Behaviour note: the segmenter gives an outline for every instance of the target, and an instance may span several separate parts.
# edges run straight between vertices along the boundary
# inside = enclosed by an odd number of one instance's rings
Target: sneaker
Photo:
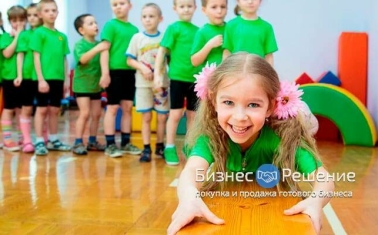
[[[163,157],[161,158],[165,159],[164,152],[164,147],[165,146],[161,147],[156,146],[155,151],[155,155],[158,156]]]
[[[20,150],[20,146],[14,142],[12,141],[8,142],[9,143],[4,142],[4,144],[3,149],[9,151],[13,152],[18,151]]]
[[[113,144],[109,146],[105,149],[105,155],[109,155],[108,156],[113,158],[120,157],[124,154],[123,153],[120,149],[119,150],[115,144]]]
[[[74,146],[73,146],[72,150],[74,154],[79,155],[87,155],[87,150],[85,146],[84,147],[83,143],[79,143],[81,144],[78,144]]]
[[[23,145],[22,151],[25,153],[33,153],[35,151],[34,147],[32,143],[27,143]]]
[[[138,155],[142,153],[142,150],[141,150],[137,147],[133,145],[130,143],[126,144],[125,146],[121,146],[121,150],[122,152],[127,154]]]
[[[48,154],[48,149],[46,147],[44,142],[40,142],[36,144],[35,147],[35,154],[38,156],[44,156]]]
[[[63,144],[60,140],[56,140],[52,142],[50,141],[49,140],[47,144],[47,148],[48,150],[59,151],[69,151],[71,150],[71,146]]]
[[[139,160],[141,162],[150,162],[151,160],[151,150],[149,149],[144,149]]]
[[[87,149],[89,151],[104,151],[106,147],[107,146],[103,145],[96,141],[97,142],[92,143],[88,142]]]
[[[177,154],[176,148],[174,147],[172,148],[165,148],[164,151],[165,160],[168,165],[178,165],[179,163],[179,158]]]

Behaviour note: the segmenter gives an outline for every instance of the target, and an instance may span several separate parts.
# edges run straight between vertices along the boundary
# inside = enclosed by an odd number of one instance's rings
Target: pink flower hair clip
[[[279,119],[286,119],[290,117],[296,117],[303,104],[301,98],[303,91],[298,89],[300,85],[296,85],[293,81],[293,83],[285,81],[280,82],[280,90],[276,99],[276,107],[274,111],[273,115]]]
[[[216,68],[216,64],[214,63],[210,64],[209,66],[208,62],[206,65],[199,74],[193,76],[196,78],[194,90],[199,98],[202,100],[206,98],[208,94],[208,90],[207,85],[208,80],[213,72],[214,72]]]

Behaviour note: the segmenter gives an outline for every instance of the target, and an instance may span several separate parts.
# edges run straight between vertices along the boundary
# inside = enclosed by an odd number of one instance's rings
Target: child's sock
[[[24,143],[23,133],[21,127],[21,122],[20,124],[16,124],[17,131],[17,135],[18,143],[21,145],[25,144]]]
[[[88,141],[90,143],[96,143],[97,141],[97,140],[96,136],[89,136]]]
[[[8,120],[3,120],[1,121],[3,136],[3,141],[6,146],[12,142],[12,121]]]
[[[31,119],[29,118],[20,118],[20,128],[22,133],[23,139],[23,143],[25,144],[32,143],[31,136],[30,137],[31,125]]]
[[[40,143],[42,143],[40,142],[45,143],[45,141],[44,137],[36,137],[36,144]]]
[[[146,144],[145,146],[144,144],[144,150],[151,152],[151,148],[150,144]]]
[[[48,140],[51,142],[53,142],[57,140],[58,140],[58,135],[56,134],[49,134],[48,136]]]
[[[164,148],[164,143],[156,143],[156,148]]]
[[[168,144],[164,147],[167,148],[174,148],[176,146],[173,144]]]
[[[121,146],[124,146],[128,144],[129,142],[130,144],[130,133],[127,133],[121,132]]]
[[[81,138],[76,138],[75,141],[74,145],[84,144],[83,143],[83,139]]]
[[[114,144],[115,146],[115,135],[105,135],[106,141],[106,146],[109,147],[109,146]]]

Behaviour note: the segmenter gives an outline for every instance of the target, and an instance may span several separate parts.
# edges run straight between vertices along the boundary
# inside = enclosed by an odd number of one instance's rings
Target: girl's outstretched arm
[[[334,182],[325,180],[321,181],[316,180],[316,176],[314,176],[315,181],[313,186],[313,190],[315,197],[310,197],[298,203],[289,209],[284,211],[284,215],[292,215],[302,213],[309,215],[313,224],[315,231],[319,234],[321,227],[321,218],[322,208],[329,202],[331,198],[326,196],[322,197],[320,195],[327,195],[328,192],[334,192]],[[318,167],[318,174],[321,173],[327,176],[329,173],[322,167]],[[315,175],[315,171],[311,175]],[[328,177],[325,178],[328,179]]]
[[[177,191],[179,200],[179,204],[176,210],[172,216],[172,220],[169,226],[167,231],[168,235],[172,235],[176,234],[179,230],[187,224],[191,222],[195,217],[201,217],[205,218],[210,222],[214,224],[223,224],[225,221],[219,218],[211,212],[201,198],[200,198],[198,189],[202,186],[203,182],[196,182],[196,178],[197,170],[200,170],[201,174],[206,174],[207,170],[209,166],[208,162],[202,158],[193,156],[189,158],[180,176]]]
[[[273,53],[272,53],[265,55],[265,58],[268,63],[273,67],[274,67],[274,60]]]

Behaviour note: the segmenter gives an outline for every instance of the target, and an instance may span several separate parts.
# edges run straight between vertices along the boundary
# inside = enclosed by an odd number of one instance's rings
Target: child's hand
[[[222,35],[218,35],[209,40],[208,44],[212,47],[210,48],[215,48],[221,46],[223,43],[223,37]]]
[[[100,79],[99,85],[103,88],[104,88],[104,89],[108,87],[110,83],[110,76],[108,75],[102,75]]]
[[[146,67],[148,66],[143,65],[141,72],[144,78],[148,81],[153,81],[153,77],[154,75],[150,68]]]
[[[172,216],[172,221],[168,228],[167,233],[169,235],[173,235],[177,233],[180,229],[192,221],[196,217],[202,217],[206,219],[210,222],[214,224],[224,224],[224,220],[219,218],[208,209],[208,208],[201,198],[196,198],[193,200],[181,200],[176,210]]]
[[[286,215],[293,215],[301,213],[306,214],[310,217],[311,220],[315,230],[318,235],[322,226],[321,224],[321,220],[322,206],[320,200],[315,198],[308,198],[302,201],[301,201],[289,209],[285,210],[284,213]]]
[[[38,83],[38,88],[39,92],[44,93],[48,93],[49,91],[49,87],[48,83],[44,80],[40,80]]]
[[[154,89],[159,92],[162,92],[163,83],[163,79],[162,76],[157,76],[155,72],[154,83]]]
[[[21,85],[22,81],[22,77],[17,77],[14,81],[14,85],[15,87],[19,87]]]
[[[108,43],[104,41],[102,42],[97,45],[98,51],[101,51],[99,52],[106,50],[108,50],[110,46],[109,43]]]

